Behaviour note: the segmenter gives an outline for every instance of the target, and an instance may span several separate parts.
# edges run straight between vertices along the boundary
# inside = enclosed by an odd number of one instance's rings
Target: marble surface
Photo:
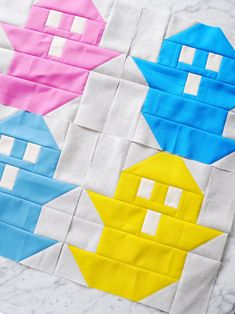
[[[108,314],[112,313],[117,314],[157,314],[162,313],[154,309],[138,304],[92,289],[85,288],[67,280],[57,278],[25,267],[4,259],[0,257],[0,313],[7,314],[83,314]],[[200,21],[208,24],[220,26],[232,31],[235,27],[235,0],[186,0],[182,1],[172,0],[130,0],[134,2],[147,3],[152,7],[163,10],[171,10],[182,16]],[[235,227],[227,244],[226,250],[220,274],[216,281],[214,292],[213,292],[208,314],[230,314],[235,313]],[[0,0],[0,5],[6,0]]]

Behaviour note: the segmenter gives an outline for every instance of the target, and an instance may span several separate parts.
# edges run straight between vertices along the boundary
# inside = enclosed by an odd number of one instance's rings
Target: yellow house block
[[[138,301],[179,280],[182,273],[187,253],[223,233],[216,230],[198,225],[197,220],[203,199],[203,194],[185,164],[182,158],[161,152],[122,172],[114,198],[107,197],[90,191],[88,193],[96,209],[104,224],[103,232],[100,238],[96,252],[89,252],[70,246],[71,251],[88,285],[105,291]]]

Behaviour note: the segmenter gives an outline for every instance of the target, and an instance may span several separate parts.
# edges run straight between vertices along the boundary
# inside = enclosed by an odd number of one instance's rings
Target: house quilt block
[[[13,0],[13,4],[21,12],[17,17],[8,3],[2,4],[3,12],[0,17],[0,255],[24,265],[153,307],[165,313],[176,314],[213,314],[213,298],[216,294],[215,286],[221,275],[221,268],[225,267],[224,258],[229,250],[227,244],[234,235],[235,187],[235,54],[231,35],[222,29],[182,18],[170,13],[157,11],[121,0],[25,0],[21,2]]]

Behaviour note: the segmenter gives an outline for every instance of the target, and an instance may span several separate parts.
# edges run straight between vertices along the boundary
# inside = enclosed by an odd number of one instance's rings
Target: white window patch
[[[61,20],[62,14],[62,13],[57,11],[51,10],[49,13],[46,24],[46,26],[55,27],[53,28],[58,28]]]
[[[148,234],[154,236],[156,233],[158,225],[160,220],[161,214],[153,211],[151,210],[147,210],[147,212],[144,221],[141,231],[143,233]]]
[[[217,72],[219,72],[220,67],[222,59],[222,56],[217,54],[211,53],[209,53],[206,65],[206,69]]]
[[[169,187],[168,190],[165,200],[165,205],[170,207],[177,208],[179,208],[178,207],[182,194],[183,191],[180,189],[173,187]]]
[[[137,194],[137,196],[147,199],[150,199],[155,182],[151,180],[144,178],[141,179],[141,180]]]
[[[3,172],[0,182],[0,187],[5,188],[9,190],[12,190],[14,186],[19,169],[19,168],[13,166],[7,165],[6,165]]]
[[[41,146],[37,145],[38,144],[28,143],[23,157],[23,160],[33,163],[36,163],[38,158],[38,156],[40,152]]]
[[[192,65],[193,62],[196,49],[191,47],[185,46],[183,44],[181,51],[179,59],[179,62],[181,62]]]
[[[201,80],[201,76],[196,74],[190,73],[189,73],[187,77],[186,83],[184,89],[184,93],[192,95],[197,96]]]
[[[66,40],[66,39],[61,37],[55,36],[54,36],[50,47],[49,54],[50,56],[54,56],[60,58],[62,55],[64,47]]]
[[[8,157],[11,153],[13,147],[14,141],[15,139],[11,137],[5,135],[1,135],[0,142],[0,153],[3,154],[8,155]]]
[[[71,29],[71,32],[81,34],[83,34],[85,27],[87,19],[81,17],[77,17],[77,15],[74,19]]]

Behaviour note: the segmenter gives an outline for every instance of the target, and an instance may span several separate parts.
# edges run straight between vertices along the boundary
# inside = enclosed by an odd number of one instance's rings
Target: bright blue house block
[[[146,100],[142,109],[142,113],[149,125],[157,141],[163,150],[205,163],[211,164],[235,151],[235,125],[234,129],[234,136],[228,135],[224,131],[228,112],[235,108],[235,54],[232,46],[220,28],[212,27],[201,24],[197,24],[185,30],[164,40],[158,59],[156,63],[134,58],[136,63],[146,80],[150,88]]]

